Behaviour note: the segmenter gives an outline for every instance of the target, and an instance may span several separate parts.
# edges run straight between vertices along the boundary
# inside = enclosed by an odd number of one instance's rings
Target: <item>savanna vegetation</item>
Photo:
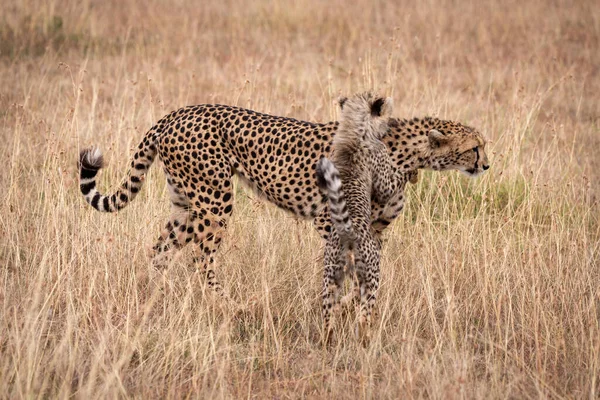
[[[185,398],[597,398],[600,394],[600,156],[600,7],[592,1],[467,1],[411,2],[298,0],[290,3],[264,1],[119,1],[27,0],[0,4],[0,285],[0,398]],[[122,179],[129,156],[147,129],[161,116],[183,105],[218,102],[311,121],[336,119],[335,97],[370,88],[394,96],[397,117],[432,115],[476,126],[487,138],[491,169],[475,181],[453,172],[421,174],[419,183],[409,187],[407,208],[386,235],[376,322],[370,345],[364,349],[354,337],[351,314],[339,323],[339,340],[330,349],[322,345],[320,303],[322,243],[310,224],[264,203],[237,183],[235,210],[217,260],[217,276],[245,312],[232,314],[207,293],[185,250],[165,274],[152,275],[147,254],[169,212],[163,172],[154,166],[138,199],[118,214],[103,215],[90,208],[79,193],[76,163],[80,149],[96,143],[104,150],[107,166],[100,175],[100,189],[107,191]]]

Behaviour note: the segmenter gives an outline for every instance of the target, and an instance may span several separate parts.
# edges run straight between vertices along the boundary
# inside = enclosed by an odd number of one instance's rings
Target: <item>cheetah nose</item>
[[[489,169],[489,165],[483,165],[482,167],[484,171]]]

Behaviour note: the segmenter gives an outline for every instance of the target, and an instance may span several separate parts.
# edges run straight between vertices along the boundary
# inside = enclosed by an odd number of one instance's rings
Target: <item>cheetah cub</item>
[[[334,137],[332,159],[323,158],[319,160],[316,171],[319,187],[328,198],[330,215],[334,228],[325,248],[324,262],[323,313],[327,338],[330,340],[332,311],[339,305],[338,292],[343,283],[345,274],[344,267],[348,263],[348,272],[353,273],[358,281],[354,288],[360,291],[356,295],[360,297],[360,309],[358,317],[358,333],[363,340],[368,340],[368,331],[379,282],[380,258],[380,242],[375,238],[371,223],[371,201],[383,205],[414,176],[410,173],[406,174],[396,173],[386,146],[381,140],[389,131],[388,121],[392,113],[393,103],[391,98],[378,97],[369,92],[338,100],[341,110],[338,129]]]

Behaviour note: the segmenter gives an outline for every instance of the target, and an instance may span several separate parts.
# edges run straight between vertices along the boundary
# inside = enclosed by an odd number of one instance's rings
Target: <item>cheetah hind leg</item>
[[[181,208],[175,208],[161,234],[152,249],[152,264],[155,270],[163,270],[167,268],[176,252],[182,248],[192,240],[193,227],[190,224],[189,213]]]
[[[233,301],[217,278],[215,271],[215,254],[218,250],[220,246],[227,227],[227,219],[228,215],[220,217],[201,211],[195,215],[193,223],[194,230],[193,237],[193,262],[196,267],[196,271],[201,274],[201,278],[208,289],[210,293],[216,294],[219,301],[219,306],[228,313],[232,312],[235,314],[245,310]]]

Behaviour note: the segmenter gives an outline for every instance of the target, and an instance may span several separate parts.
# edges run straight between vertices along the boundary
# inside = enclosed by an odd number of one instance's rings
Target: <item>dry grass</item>
[[[0,252],[0,398],[65,397],[349,398],[412,397],[445,398],[595,398],[600,395],[600,232],[598,199],[600,130],[600,11],[592,1],[421,2],[402,6],[380,1],[330,2],[302,0],[292,3],[213,1],[50,1],[0,5],[0,153],[1,159]],[[214,302],[181,257],[163,279],[149,280],[145,248],[157,235],[169,211],[162,173],[154,167],[139,198],[119,215],[101,215],[85,204],[78,191],[75,163],[80,147],[98,143],[106,153],[109,166],[100,176],[103,189],[118,183],[133,148],[155,120],[174,108],[193,103],[220,102],[313,121],[332,120],[336,95],[372,87],[393,94],[398,117],[434,115],[476,125],[490,140],[491,170],[481,179],[469,180],[455,173],[427,173],[410,189],[408,209],[390,229],[384,252],[382,286],[378,303],[379,317],[371,346],[364,350],[351,335],[351,322],[345,321],[340,342],[332,349],[322,349],[320,307],[321,243],[309,223],[298,221],[238,188],[234,216],[219,258],[218,275],[235,299],[244,305],[254,298],[257,304],[239,318],[228,317]]]

